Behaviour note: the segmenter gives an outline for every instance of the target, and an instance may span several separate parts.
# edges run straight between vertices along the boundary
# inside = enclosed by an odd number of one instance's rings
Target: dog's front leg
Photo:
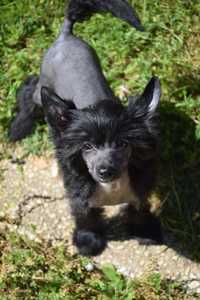
[[[78,205],[73,205],[78,201],[73,201],[72,209],[72,213],[75,219],[75,225],[76,225],[73,236],[73,241],[78,249],[80,254],[87,256],[97,255],[101,253],[106,246],[105,231],[105,225],[103,221],[102,213],[102,209],[98,208],[91,208],[84,206],[80,205],[80,199]]]

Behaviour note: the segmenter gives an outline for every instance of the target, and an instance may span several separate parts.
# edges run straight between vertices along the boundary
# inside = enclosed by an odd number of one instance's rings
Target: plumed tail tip
[[[140,31],[144,31],[144,27],[142,26],[138,16],[134,8],[129,3],[127,0],[70,0],[66,2],[65,15],[69,21],[73,22],[71,23],[84,21],[86,19],[90,18],[91,15],[95,13],[104,13],[109,12],[114,16],[125,21],[135,28]]]
[[[142,26],[140,22],[136,23],[135,21],[134,23],[130,24],[137,29],[137,30],[141,32],[145,32],[145,30],[144,26]]]
[[[131,26],[137,29],[138,31],[143,32],[145,31],[145,29],[143,25],[142,25],[140,20],[135,11],[134,10],[133,8],[131,13],[130,11],[130,15],[129,15],[125,17],[124,16],[124,20],[128,22]]]
[[[142,26],[141,24],[137,26],[134,27],[141,32],[145,32],[145,30],[144,26]]]
[[[139,31],[142,32],[146,31],[145,30],[144,26],[142,25],[138,17],[134,16],[133,18],[133,15],[130,19],[130,17],[128,18],[126,17],[123,19],[133,27]]]

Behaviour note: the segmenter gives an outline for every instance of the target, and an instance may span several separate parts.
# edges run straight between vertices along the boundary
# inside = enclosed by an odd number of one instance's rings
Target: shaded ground
[[[27,234],[30,239],[43,237],[49,241],[53,242],[64,241],[68,244],[69,250],[73,253],[76,251],[71,243],[71,234],[73,226],[73,220],[71,219],[67,199],[65,199],[62,181],[59,176],[55,176],[55,161],[50,158],[41,158],[30,156],[24,160],[16,160],[19,155],[17,152],[13,155],[14,159],[1,160],[1,177],[0,193],[1,229],[6,227],[17,228],[19,232]],[[186,281],[189,287],[200,293],[200,264],[189,259],[175,250],[171,242],[171,246],[163,245],[160,246],[152,244],[137,238],[126,238],[122,241],[117,239],[115,233],[119,231],[117,221],[112,229],[111,239],[105,251],[93,260],[98,263],[112,263],[123,273],[132,277],[137,277],[157,271],[167,278],[182,280]],[[113,216],[117,213],[117,207],[107,210],[108,217]],[[169,238],[165,237],[166,242],[169,244]]]

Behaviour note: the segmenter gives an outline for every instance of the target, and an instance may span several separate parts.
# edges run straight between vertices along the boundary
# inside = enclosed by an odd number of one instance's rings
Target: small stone
[[[0,212],[0,220],[3,220],[4,219],[6,215],[5,212],[1,211]]]
[[[178,259],[178,257],[177,256],[173,256],[172,259],[173,261],[177,261]]]
[[[129,271],[124,267],[122,266],[118,268],[118,272],[124,275],[125,276],[129,276]]]
[[[93,271],[94,269],[94,265],[92,263],[88,263],[85,267],[85,269],[89,272]]]
[[[60,172],[57,162],[55,160],[52,162],[51,171],[52,177],[55,178],[59,176]]]
[[[0,222],[0,233],[1,233],[5,232],[8,227],[6,223]]]
[[[192,290],[195,290],[195,292],[198,288],[200,291],[200,281],[196,280],[191,281],[193,282],[188,283],[188,288]]]

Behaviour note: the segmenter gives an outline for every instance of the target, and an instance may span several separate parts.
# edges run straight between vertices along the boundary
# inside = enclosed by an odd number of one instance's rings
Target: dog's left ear
[[[152,116],[155,112],[159,104],[161,93],[160,80],[156,77],[152,77],[145,88],[143,92],[140,96],[133,97],[129,97],[129,101],[128,110],[129,111],[134,115],[138,117],[148,114],[148,116]]]
[[[72,117],[72,112],[75,108],[75,106],[73,102],[68,100],[64,100],[54,93],[50,88],[46,87],[42,87],[41,90],[41,97],[44,113],[47,121],[51,128],[59,132],[61,132],[65,130],[65,129],[68,125]]]
[[[148,113],[153,114],[156,110],[158,106],[160,100],[161,94],[161,88],[159,79],[156,77],[152,77],[151,79],[146,86],[144,91],[140,97],[141,104],[145,106],[148,111]]]

